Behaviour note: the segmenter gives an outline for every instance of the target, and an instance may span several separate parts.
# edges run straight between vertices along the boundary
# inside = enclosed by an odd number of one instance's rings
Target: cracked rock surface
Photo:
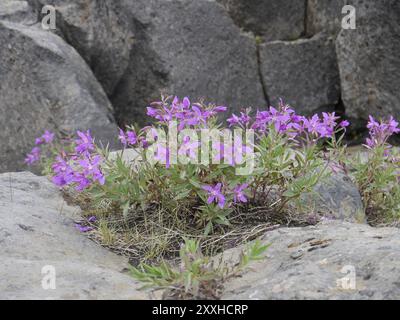
[[[373,228],[367,225],[333,221],[314,226],[299,228],[283,228],[266,233],[262,239],[263,243],[272,245],[267,249],[265,260],[252,264],[251,270],[227,284],[223,299],[365,299],[400,299],[400,233],[398,228]],[[239,253],[240,249],[233,249],[225,253],[225,257],[236,257]]]
[[[73,219],[77,217],[78,208],[67,205],[64,201],[60,193],[46,178],[35,176],[30,172],[0,174],[0,292],[0,299],[143,299],[148,298],[146,294],[138,290],[139,285],[128,274],[121,272],[128,266],[125,258],[114,254],[91,241],[74,227]],[[42,282],[47,273],[46,266],[51,266],[55,268],[56,281],[56,289],[43,289]]]

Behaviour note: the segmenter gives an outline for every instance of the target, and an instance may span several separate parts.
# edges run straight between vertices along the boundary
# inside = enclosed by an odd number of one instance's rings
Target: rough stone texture
[[[122,272],[127,266],[127,260],[99,246],[75,229],[73,220],[76,216],[79,210],[66,204],[57,189],[43,177],[39,177],[27,172],[0,174],[0,217],[1,221],[0,232],[0,299],[146,299],[147,295],[137,290],[139,285],[128,275]],[[49,265],[55,267],[56,275],[56,290],[44,290],[41,285],[43,277],[42,268]]]
[[[0,172],[24,169],[23,162],[26,152],[30,151],[35,137],[41,135],[45,129],[53,130],[58,133],[68,132],[78,129],[91,129],[93,134],[100,140],[104,142],[113,140],[116,136],[116,127],[112,115],[112,108],[104,92],[83,60],[74,49],[57,36],[40,29],[7,22],[0,22],[0,54],[0,111],[1,115],[0,120]]]
[[[271,244],[266,254],[266,259],[256,263],[252,264],[252,270],[247,272],[240,278],[235,279],[227,284],[223,299],[371,299],[400,299],[400,285],[399,281],[400,267],[400,233],[398,228],[385,228],[377,229],[364,225],[339,222],[325,222],[316,226],[301,228],[283,228],[266,233],[261,242]],[[225,257],[237,256],[240,250],[235,249],[225,253]],[[355,271],[355,287],[351,290],[351,283],[352,271]]]
[[[20,23],[31,25],[37,22],[37,15],[33,8],[28,5],[30,4],[26,1],[14,0],[1,0],[0,7],[0,20],[2,20]]]
[[[303,39],[291,42],[277,41],[264,44],[260,47],[261,65],[262,74],[268,95],[272,105],[277,105],[280,98],[295,108],[297,112],[305,114],[310,114],[320,110],[331,110],[339,102],[340,94],[340,88],[338,68],[335,53],[335,45],[333,39],[322,34],[319,34],[310,39]]]
[[[181,96],[189,96],[193,100],[204,97],[206,101],[227,105],[232,110],[247,106],[265,106],[265,101],[259,77],[255,40],[249,35],[242,33],[229,16],[224,8],[213,0],[209,1],[187,0],[140,0],[134,1],[124,0],[123,5],[132,18],[134,25],[135,43],[132,50],[130,66],[112,98],[119,122],[145,121],[149,119],[143,116],[149,103],[160,99],[160,91]]]
[[[348,176],[340,173],[332,173],[332,174],[316,185],[314,189],[314,193],[308,194],[303,197],[303,204],[307,209],[307,213],[326,218],[350,222],[366,222],[365,210],[361,196],[357,187]]]
[[[110,0],[74,0],[70,1],[60,0],[29,0],[37,5],[38,11],[44,5],[53,5],[57,11],[57,28],[65,40],[78,51],[88,64],[108,95],[112,95],[115,88],[125,71],[129,63],[130,52],[134,39],[129,19],[125,16],[125,12],[120,6],[120,1]]]
[[[333,33],[337,33],[341,28],[341,22],[344,16],[342,13],[342,8],[347,4],[348,0],[307,0],[307,35],[311,36],[323,31]]]
[[[342,30],[339,34],[336,45],[341,80],[342,96],[347,115],[352,118],[355,125],[364,125],[369,113],[378,117],[386,117],[390,115],[400,118],[400,92],[399,88],[400,74],[400,2],[394,0],[372,1],[354,1],[350,2],[357,8],[357,25],[356,30]]]
[[[302,0],[217,0],[226,7],[229,13],[236,24],[245,30],[251,31],[255,34],[263,37],[266,41],[277,40],[291,40],[298,39],[304,33],[305,7],[306,1]]]

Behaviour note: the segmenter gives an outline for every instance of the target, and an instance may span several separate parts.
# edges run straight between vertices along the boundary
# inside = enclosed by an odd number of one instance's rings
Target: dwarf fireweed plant
[[[364,202],[371,223],[378,224],[394,222],[398,221],[400,217],[400,189],[399,185],[400,177],[400,156],[398,150],[389,143],[389,139],[395,134],[400,133],[400,129],[397,122],[391,117],[386,121],[378,121],[370,115],[367,127],[369,131],[369,135],[364,146],[367,152],[359,155],[352,163],[354,170],[354,175]]]
[[[35,146],[25,160],[28,165],[39,164],[55,185],[63,189],[66,195],[83,209],[83,220],[76,223],[77,230],[89,234],[92,239],[121,253],[128,254],[134,267],[131,273],[146,285],[167,289],[176,297],[219,297],[223,281],[240,271],[252,260],[256,260],[265,249],[256,242],[250,250],[242,254],[240,261],[232,270],[221,263],[217,265],[207,256],[254,239],[268,230],[282,224],[304,223],[304,215],[314,213],[305,211],[301,201],[331,174],[341,172],[349,175],[357,185],[363,198],[369,221],[376,224],[398,222],[400,218],[399,153],[388,142],[391,136],[400,132],[397,122],[392,118],[378,122],[371,116],[368,125],[370,135],[366,141],[365,152],[351,159],[342,141],[349,122],[341,119],[334,113],[324,113],[307,117],[296,113],[292,108],[281,101],[278,106],[260,110],[245,109],[228,117],[225,124],[218,121],[218,115],[227,112],[227,107],[202,103],[192,103],[187,97],[181,100],[176,97],[163,97],[160,101],[152,103],[147,109],[148,116],[152,118],[154,124],[140,129],[132,126],[120,130],[118,136],[122,151],[109,152],[108,148],[99,146],[93,138],[90,131],[77,131],[76,136],[57,140],[53,133],[47,131],[35,141]],[[177,268],[174,259],[180,260]]]
[[[235,245],[254,238],[268,228],[275,223],[287,223],[286,214],[301,199],[301,195],[312,191],[314,186],[340,165],[334,158],[340,147],[340,141],[349,123],[341,120],[333,112],[307,117],[300,115],[281,101],[278,106],[262,110],[243,109],[239,114],[232,114],[225,124],[218,122],[218,115],[227,112],[226,106],[191,102],[189,98],[163,97],[160,101],[152,103],[147,109],[147,113],[154,121],[154,125],[140,129],[129,127],[120,130],[119,135],[122,151],[113,154],[97,145],[89,131],[78,131],[76,137],[68,143],[56,144],[53,133],[47,132],[36,141],[36,146],[26,160],[30,164],[43,161],[47,172],[55,184],[64,190],[84,208],[87,216],[98,216],[99,241],[106,236],[108,246],[127,244],[122,250],[141,259],[152,261],[177,252],[182,237],[201,237],[203,249],[211,250]],[[93,227],[91,222],[88,228],[82,229],[90,233]],[[132,152],[136,155],[127,160],[126,154]]]
[[[312,192],[316,184],[337,171],[349,172],[359,186],[367,208],[380,208],[387,216],[395,217],[400,193],[397,186],[398,172],[398,157],[387,141],[390,135],[398,132],[397,124],[393,119],[379,123],[371,118],[369,126],[372,135],[367,142],[368,161],[349,161],[342,140],[349,123],[332,113],[324,113],[307,117],[296,113],[292,108],[281,101],[278,106],[260,110],[245,109],[238,113],[230,115],[225,123],[218,121],[218,115],[228,112],[226,107],[202,103],[192,103],[187,97],[181,100],[176,97],[163,97],[160,101],[152,103],[146,111],[155,124],[140,129],[132,126],[120,130],[118,137],[122,150],[114,153],[103,147],[98,146],[89,131],[78,131],[76,137],[59,142],[50,131],[36,140],[36,145],[25,161],[30,164],[41,163],[53,182],[67,193],[70,198],[82,206],[86,218],[97,218],[79,222],[83,232],[87,232],[100,243],[130,255],[134,262],[145,261],[149,263],[177,256],[183,238],[200,239],[200,246],[206,253],[214,253],[256,238],[274,225],[292,223],[294,214],[299,213],[303,196]]]

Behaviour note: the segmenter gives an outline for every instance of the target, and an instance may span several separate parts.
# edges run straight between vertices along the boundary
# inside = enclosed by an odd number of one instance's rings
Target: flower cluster
[[[129,131],[125,132],[121,129],[120,129],[118,138],[125,148],[126,147],[129,145],[129,146],[133,146],[138,142],[138,138],[135,132],[133,131]]]
[[[77,131],[78,139],[75,140],[75,153],[71,155],[67,155],[64,151],[61,155],[58,155],[55,162],[53,163],[52,168],[54,175],[52,178],[53,183],[60,187],[63,187],[69,185],[74,185],[77,191],[82,191],[90,187],[94,183],[96,182],[103,186],[105,182],[105,177],[102,172],[100,167],[102,163],[103,159],[101,156],[95,153],[95,146],[94,141],[89,131],[85,132]]]
[[[230,126],[234,126],[249,127],[263,134],[267,134],[271,125],[278,133],[285,134],[292,138],[306,134],[315,140],[332,137],[338,127],[341,128],[345,128],[349,126],[349,122],[345,120],[338,123],[339,116],[338,118],[335,113],[322,113],[322,118],[316,114],[311,117],[300,116],[289,106],[280,101],[279,108],[277,109],[271,106],[268,110],[262,111],[257,110],[254,122],[249,115],[250,110],[248,108],[245,112],[241,112],[240,116],[233,114],[232,117],[227,120]]]
[[[237,185],[233,190],[226,190],[225,195],[222,190],[223,188],[223,183],[218,183],[214,186],[206,185],[201,188],[207,192],[208,197],[207,202],[209,204],[214,203],[214,202],[218,204],[219,208],[223,209],[226,205],[227,200],[226,199],[226,194],[233,194],[233,204],[243,203],[247,203],[247,198],[245,193],[245,189],[250,185],[246,183]]]
[[[192,104],[186,96],[181,102],[178,97],[176,97],[170,102],[171,98],[163,99],[163,101],[152,103],[147,109],[147,115],[157,120],[161,123],[168,124],[172,121],[177,121],[178,125],[178,130],[182,130],[186,128],[192,128],[197,126],[206,127],[209,120],[216,116],[219,113],[224,112],[228,109],[224,106],[210,106],[206,107],[198,103]]]
[[[84,233],[92,231],[94,229],[93,227],[88,225],[84,225],[80,223],[76,223],[75,226],[80,232]],[[98,220],[97,219],[95,216],[92,216],[87,219],[88,224],[89,223],[94,223]]]
[[[25,164],[32,165],[40,161],[42,151],[40,146],[45,145],[49,145],[53,143],[55,136],[55,134],[47,130],[46,130],[43,135],[35,139],[35,145],[36,145],[27,156],[25,160]]]
[[[369,131],[369,136],[366,140],[366,147],[371,149],[378,146],[382,146],[386,144],[389,138],[394,134],[400,133],[400,128],[398,128],[399,123],[391,116],[388,121],[384,121],[378,122],[371,116],[369,116],[369,121],[367,127]]]

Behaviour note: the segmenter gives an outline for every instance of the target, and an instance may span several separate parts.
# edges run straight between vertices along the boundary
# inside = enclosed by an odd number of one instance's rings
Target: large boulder
[[[27,1],[17,0],[2,0],[0,4],[0,20],[3,20],[15,22],[31,25],[37,22],[38,17],[33,7],[31,7]]]
[[[366,223],[366,216],[362,198],[358,188],[351,180],[348,176],[342,173],[332,173],[327,177],[323,178],[314,188],[313,192],[304,194],[301,199],[302,206],[305,214],[308,214],[310,220],[318,221],[321,219],[327,219],[344,221],[358,223]]]
[[[340,31],[341,27],[341,23],[344,16],[341,11],[348,1],[349,0],[307,0],[307,16],[306,27],[307,35],[311,36],[323,31],[332,33],[336,33]]]
[[[306,1],[302,0],[217,0],[226,8],[236,24],[245,30],[252,31],[255,35],[262,36],[266,41],[277,40],[292,40],[300,38],[304,34],[305,8]]]
[[[236,26],[223,7],[215,1],[181,0],[166,1],[162,0],[124,0],[123,5],[132,18],[134,25],[135,42],[131,54],[130,65],[112,97],[119,121],[129,123],[133,121],[143,122],[145,111],[149,103],[160,98],[160,92],[191,97],[193,101],[203,97],[209,102],[227,105],[232,111],[246,106],[263,107],[266,103],[259,77],[255,39],[249,35],[244,33]]]
[[[79,212],[78,208],[69,206],[64,201],[59,191],[45,177],[37,177],[29,172],[0,174],[0,216],[1,220],[0,235],[0,299],[145,299],[149,297],[137,289],[141,286],[124,272],[128,265],[127,259],[112,253],[93,242],[75,228],[74,222]],[[55,290],[42,287],[42,283],[46,283],[46,275],[51,275],[51,270],[55,270]]]
[[[25,156],[32,146],[35,137],[41,135],[45,129],[53,130],[57,133],[69,133],[78,129],[90,129],[97,138],[105,143],[115,140],[117,128],[113,119],[112,108],[103,90],[84,61],[75,50],[54,34],[35,28],[7,22],[0,22],[0,42],[4,45],[0,46],[0,113],[4,116],[0,116],[0,172],[18,170],[22,170]]]
[[[353,119],[356,125],[364,126],[369,114],[379,117],[386,117],[390,115],[400,118],[400,92],[399,88],[400,74],[400,2],[395,0],[372,1],[358,1],[354,0],[350,2],[356,7],[357,26],[355,30],[343,30],[339,33],[336,45],[341,80],[342,96],[347,115]]]
[[[310,39],[302,39],[294,41],[275,41],[263,44],[260,48],[261,66],[261,70],[268,95],[272,105],[277,105],[280,98],[295,108],[298,113],[309,114],[322,110],[333,110],[340,99],[340,88],[339,75],[335,51],[335,44],[333,38],[324,34],[319,34]]]
[[[69,44],[75,48],[88,64],[108,95],[112,95],[114,90],[128,66],[131,48],[134,40],[131,24],[123,9],[120,5],[120,1],[110,0],[72,0],[68,1],[62,0],[28,0],[35,4],[38,11],[45,5],[51,5],[55,7],[57,14],[56,32],[60,34]]]
[[[265,259],[253,264],[251,270],[227,284],[223,299],[253,299],[257,300],[268,299],[319,299],[340,300],[399,299],[400,295],[399,275],[400,271],[400,233],[398,228],[373,228],[366,225],[337,222],[325,222],[316,226],[300,228],[283,228],[268,232],[262,239],[263,244],[271,244],[266,253]],[[226,258],[235,257],[240,253],[240,249],[234,249],[224,254]]]

